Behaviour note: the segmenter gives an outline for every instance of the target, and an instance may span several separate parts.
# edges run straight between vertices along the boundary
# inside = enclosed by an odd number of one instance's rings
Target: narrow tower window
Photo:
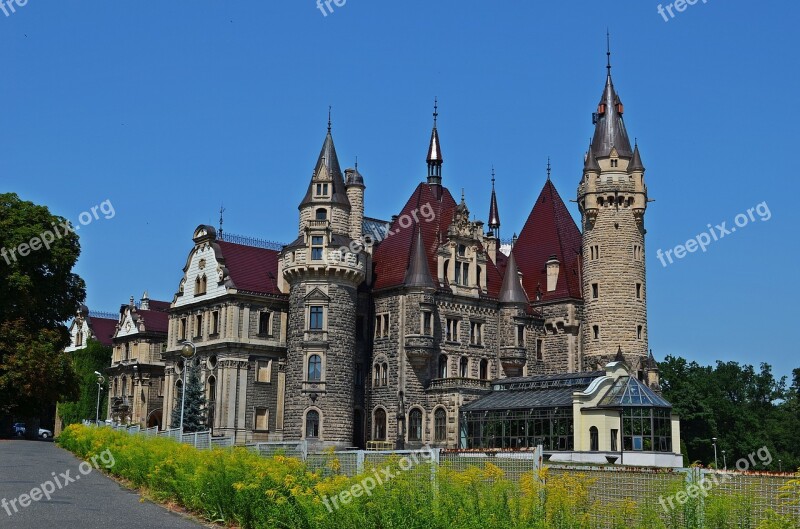
[[[593,339],[595,340],[599,340],[600,336],[600,331],[599,326],[595,325],[592,327],[593,333]]]

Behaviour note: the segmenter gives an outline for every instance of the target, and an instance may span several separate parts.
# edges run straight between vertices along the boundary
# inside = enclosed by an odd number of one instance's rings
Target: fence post
[[[363,473],[364,469],[365,451],[361,450],[356,450],[356,475]]]
[[[198,434],[198,432],[194,432],[194,445],[193,443],[194,448],[197,448]]]

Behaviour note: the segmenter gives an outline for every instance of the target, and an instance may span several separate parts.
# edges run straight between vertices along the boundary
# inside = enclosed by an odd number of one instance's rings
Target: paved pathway
[[[184,518],[150,502],[141,503],[139,495],[121,487],[114,481],[95,470],[86,475],[81,475],[79,468],[81,461],[51,442],[35,441],[0,441],[0,528],[29,529],[53,528],[118,529],[165,528],[186,529],[196,529],[203,526]],[[49,501],[44,498],[25,507],[20,507],[18,501],[16,514],[8,502],[30,492],[45,482],[67,471],[74,481],[53,493]],[[11,514],[6,511],[6,505]]]

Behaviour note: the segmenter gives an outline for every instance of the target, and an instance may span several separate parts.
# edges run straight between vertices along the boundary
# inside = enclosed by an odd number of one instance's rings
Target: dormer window
[[[328,196],[328,194],[329,184],[325,183],[319,183],[317,184],[316,185],[316,196]]]
[[[196,277],[195,286],[195,295],[202,295],[206,294],[207,288],[207,279],[205,273],[201,276]]]
[[[611,159],[610,161],[612,169],[613,168],[617,168],[619,160],[617,159]]]
[[[457,253],[459,257],[465,257],[466,255],[466,246],[464,245],[459,244],[457,248]]]
[[[320,208],[316,210],[315,215],[315,219],[319,221],[322,221],[327,220],[327,210],[323,208]]]
[[[458,285],[467,286],[468,282],[469,274],[469,263],[457,262],[455,270],[455,283]]]

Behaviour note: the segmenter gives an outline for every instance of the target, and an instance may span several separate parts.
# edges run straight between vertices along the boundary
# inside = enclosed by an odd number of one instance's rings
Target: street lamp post
[[[97,377],[97,381],[98,389],[97,396],[96,419],[95,423],[96,425],[99,421],[100,397],[102,388],[102,384],[105,382],[105,378],[101,374],[100,372],[96,371],[94,373]]]
[[[189,361],[195,356],[196,350],[196,346],[190,341],[185,341],[181,350],[180,353],[184,360],[182,392],[181,410],[180,421],[180,430],[183,435],[184,408],[185,404],[185,397],[187,381],[187,373],[189,366]]]
[[[780,459],[778,460],[779,464],[779,472],[782,472],[782,460]]]
[[[722,450],[723,460],[724,470],[727,470],[726,454],[726,450]]]
[[[712,437],[713,448],[714,446],[715,469],[718,469],[717,450],[717,439],[715,436],[713,439]]]

